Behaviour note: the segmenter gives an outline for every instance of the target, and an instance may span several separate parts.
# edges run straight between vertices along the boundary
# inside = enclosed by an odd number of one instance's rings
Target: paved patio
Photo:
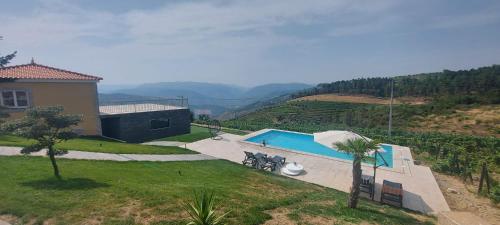
[[[255,135],[255,133],[243,137],[231,134],[225,134],[221,135],[222,139],[218,140],[207,139],[187,144],[187,148],[211,156],[232,161],[240,164],[244,158],[243,151],[267,153],[269,155],[279,155],[287,158],[287,162],[296,162],[302,164],[306,171],[304,174],[292,178],[348,192],[352,181],[352,163],[327,157],[323,157],[300,153],[269,148],[241,142],[248,137]],[[380,195],[381,185],[384,179],[396,182],[403,183],[404,195],[403,206],[409,209],[430,214],[435,214],[441,212],[450,211],[449,207],[446,202],[431,171],[428,167],[415,165],[413,163],[410,148],[393,145],[394,168],[390,169],[382,168],[377,169],[375,193],[375,200],[379,201]],[[363,174],[373,174],[373,168],[364,164],[363,169]]]

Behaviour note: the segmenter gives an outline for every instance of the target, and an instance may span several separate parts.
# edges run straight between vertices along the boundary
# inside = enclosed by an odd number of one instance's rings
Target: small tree
[[[13,52],[13,53],[3,56],[0,56],[0,68],[2,68],[6,65],[9,64],[12,59],[16,57],[17,52]]]
[[[67,151],[54,149],[54,145],[60,142],[68,140],[77,136],[78,135],[71,130],[71,127],[77,125],[81,120],[81,116],[77,115],[69,115],[63,114],[63,107],[59,106],[54,106],[50,107],[38,107],[27,110],[24,118],[7,124],[6,129],[17,135],[38,141],[30,146],[23,148],[21,152],[24,154],[29,154],[33,152],[38,152],[44,148],[48,149],[47,154],[51,161],[54,171],[54,175],[59,179],[61,178],[55,157],[57,155],[61,155],[67,153]]]
[[[359,197],[361,180],[362,172],[361,165],[362,161],[368,157],[367,154],[370,150],[375,150],[378,148],[378,144],[374,141],[370,141],[359,138],[352,140],[348,140],[345,142],[338,142],[334,144],[336,148],[340,151],[353,155],[353,167],[352,171],[353,175],[353,179],[348,200],[348,208],[356,208],[358,201]]]

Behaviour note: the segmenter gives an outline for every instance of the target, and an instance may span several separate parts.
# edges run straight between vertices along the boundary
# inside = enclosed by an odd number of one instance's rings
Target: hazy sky
[[[33,56],[37,63],[102,76],[105,84],[126,84],[165,81],[198,81],[237,84],[246,86],[274,82],[295,82],[314,83],[372,76],[387,76],[454,69],[463,69],[500,63],[500,1],[420,0],[416,1],[396,0],[370,0],[364,1],[342,0],[217,0],[213,1],[105,0],[0,0],[0,35],[5,37],[0,43],[0,55],[17,50],[19,54],[12,64],[28,63]]]

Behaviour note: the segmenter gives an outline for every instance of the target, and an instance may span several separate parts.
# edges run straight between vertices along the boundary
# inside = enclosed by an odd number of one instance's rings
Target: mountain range
[[[190,107],[195,112],[205,112],[209,111],[213,116],[217,116],[232,110],[251,104],[273,98],[279,96],[292,93],[313,87],[312,85],[300,83],[277,83],[261,85],[249,88],[234,85],[198,82],[162,82],[158,83],[148,83],[135,86],[129,85],[99,85],[99,97],[101,102],[119,101],[144,100],[150,99],[155,97],[168,98],[177,98],[181,96],[188,99]]]

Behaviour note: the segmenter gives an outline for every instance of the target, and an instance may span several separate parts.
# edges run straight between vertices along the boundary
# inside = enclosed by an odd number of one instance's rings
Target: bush
[[[439,172],[445,173],[449,173],[451,170],[448,160],[438,160],[437,162],[432,165],[432,170]]]
[[[500,203],[500,186],[498,185],[494,186],[493,186],[492,190],[491,188],[490,198],[495,204]]]

